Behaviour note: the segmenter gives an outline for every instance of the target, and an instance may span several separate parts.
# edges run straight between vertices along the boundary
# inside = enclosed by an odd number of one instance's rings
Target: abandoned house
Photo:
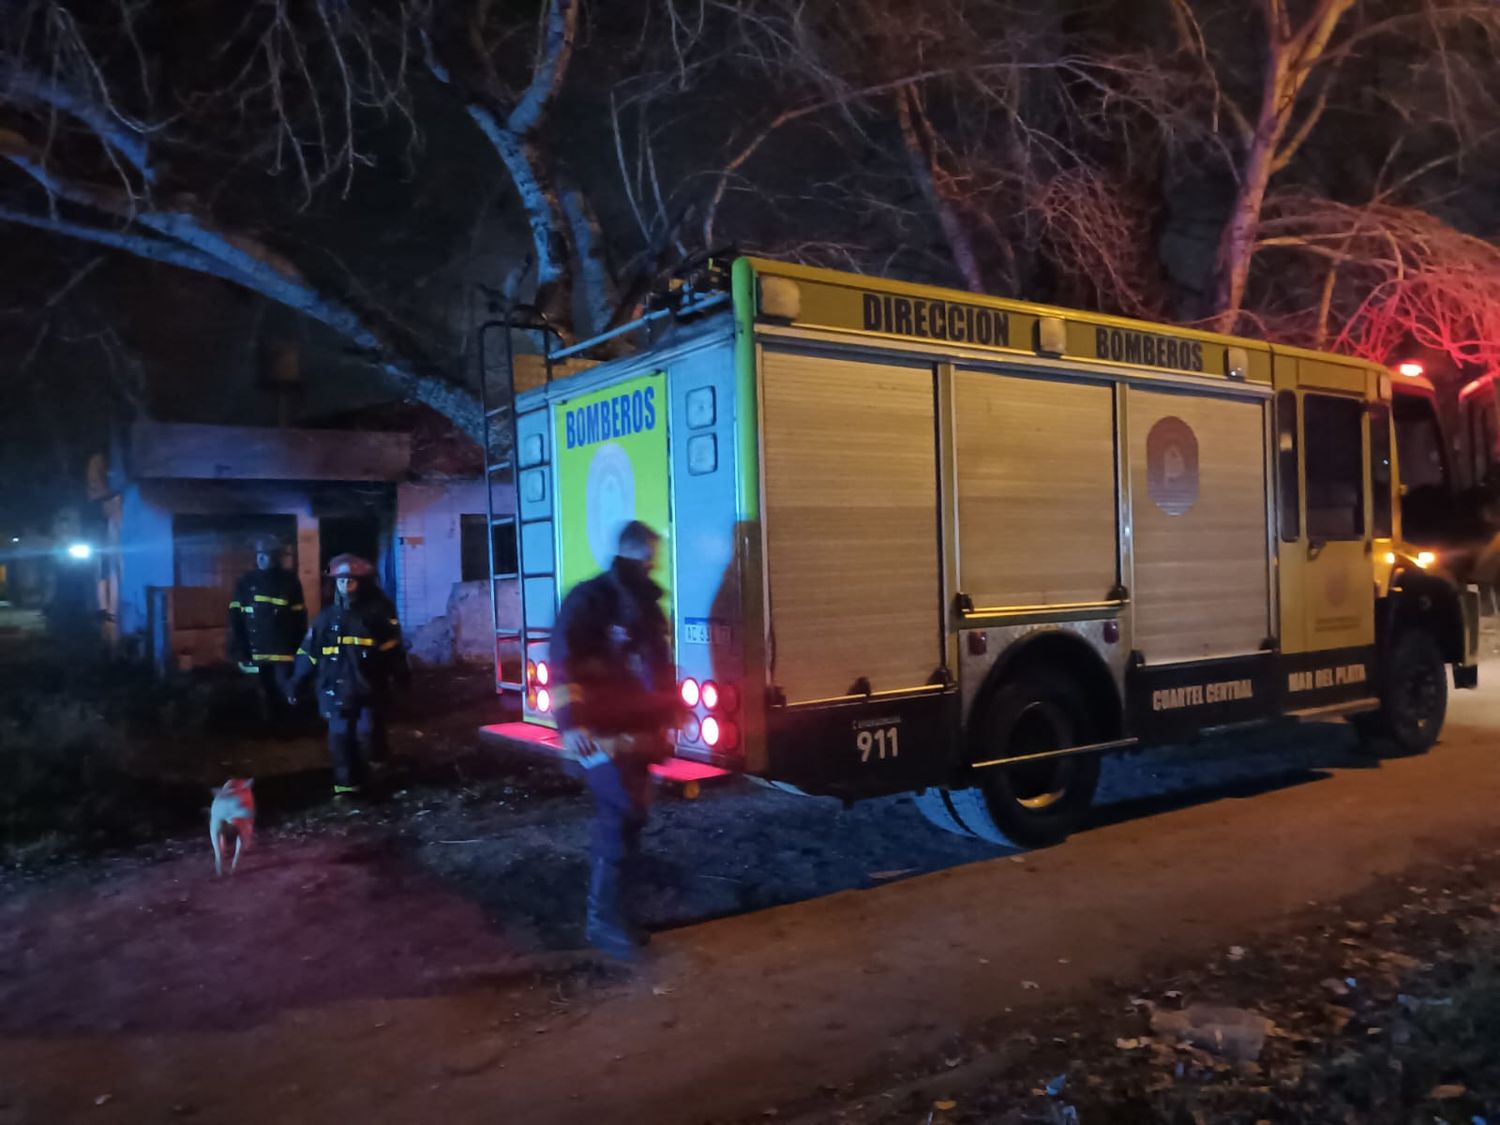
[[[478,447],[436,414],[419,407],[392,406],[325,421],[336,428],[259,427],[137,421],[115,444],[106,468],[90,484],[104,516],[104,541],[100,544],[101,598],[114,642],[163,668],[188,669],[225,661],[227,608],[235,580],[254,565],[253,541],[261,533],[282,538],[313,615],[332,593],[325,572],[330,558],[351,551],[375,561],[380,583],[395,602],[412,656],[423,663],[490,662],[494,639],[488,586],[491,537]],[[509,526],[493,529],[498,573],[513,571],[514,545]],[[498,515],[515,507],[510,485],[495,485],[494,509]],[[496,583],[503,609],[516,596],[511,582]]]

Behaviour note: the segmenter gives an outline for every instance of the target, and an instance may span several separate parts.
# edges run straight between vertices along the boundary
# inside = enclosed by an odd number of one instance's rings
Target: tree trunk
[[[934,141],[914,87],[907,87],[896,92],[896,104],[898,121],[911,170],[924,199],[933,212],[943,232],[954,264],[969,290],[976,293],[985,292],[984,280],[970,236],[954,206],[944,192],[940,181],[943,174],[938,162]]]
[[[1260,0],[1266,31],[1266,57],[1264,62],[1261,102],[1253,130],[1245,138],[1245,155],[1234,205],[1220,240],[1215,297],[1216,329],[1225,332],[1233,331],[1242,308],[1248,277],[1255,252],[1259,221],[1272,177],[1291,160],[1322,114],[1325,102],[1322,97],[1310,110],[1296,133],[1288,140],[1286,135],[1300,96],[1314,69],[1324,60],[1330,37],[1355,0],[1317,0],[1304,22],[1293,30],[1285,0]]]

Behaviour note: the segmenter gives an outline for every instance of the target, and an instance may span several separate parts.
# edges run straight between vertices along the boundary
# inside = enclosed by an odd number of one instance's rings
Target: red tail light
[[[711,712],[717,709],[721,700],[720,689],[714,681],[707,681],[702,685],[701,694],[702,705]]]
[[[544,662],[539,662],[536,667],[536,674],[537,682],[544,687],[550,683],[550,670],[548,665]]]
[[[718,692],[720,710],[725,714],[734,714],[738,709],[739,701],[738,692],[735,686],[731,684],[719,685]]]
[[[689,707],[694,707],[698,705],[701,696],[700,687],[697,681],[691,678],[687,678],[681,682],[680,692],[683,702]]]
[[[684,723],[680,731],[680,734],[683,740],[689,742],[694,742],[699,739],[701,732],[701,726],[699,720],[695,717],[689,717]]]
[[[704,743],[710,747],[715,747],[719,745],[722,733],[719,721],[712,716],[708,716],[702,721],[701,732]]]
[[[550,692],[545,688],[539,688],[536,694],[536,709],[540,712],[545,713],[550,711],[551,701]]]
[[[733,750],[737,745],[739,732],[735,723],[725,720],[720,726],[719,747],[724,750]]]

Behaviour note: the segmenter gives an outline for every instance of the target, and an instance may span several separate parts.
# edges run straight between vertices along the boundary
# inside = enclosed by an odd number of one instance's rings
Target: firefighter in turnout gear
[[[263,536],[255,540],[256,569],[241,576],[235,587],[228,615],[228,657],[247,673],[257,675],[263,717],[267,723],[281,725],[288,719],[286,697],[299,641],[307,629],[307,614],[301,585],[295,574],[283,567],[283,546],[275,537]]]
[[[386,714],[392,688],[407,686],[409,671],[394,606],[374,582],[374,566],[367,560],[347,553],[333,558],[328,569],[336,588],[334,603],[320,613],[301,642],[289,695],[290,701],[310,678],[314,681],[319,711],[328,723],[328,745],[333,768],[335,797],[356,794],[363,788],[371,764],[384,761],[386,744]]]
[[[672,755],[669,732],[683,717],[678,697],[668,623],[660,604],[663,591],[652,579],[661,537],[646,524],[633,520],[620,534],[617,554],[609,570],[574,587],[562,602],[551,634],[550,655],[557,671],[552,702],[567,754],[581,766],[595,805],[591,841],[591,872],[587,903],[587,938],[593,946],[616,957],[629,958],[648,937],[627,919],[622,905],[621,878],[635,875],[652,792],[651,765]]]

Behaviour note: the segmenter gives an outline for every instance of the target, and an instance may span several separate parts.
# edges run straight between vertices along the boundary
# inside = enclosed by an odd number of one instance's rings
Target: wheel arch
[[[1467,660],[1467,632],[1459,592],[1451,583],[1437,576],[1406,570],[1395,575],[1390,593],[1379,601],[1377,617],[1377,643],[1383,653],[1388,652],[1394,640],[1405,628],[1421,628],[1433,635],[1446,663],[1461,664]]]
[[[1088,697],[1097,735],[1101,741],[1123,738],[1125,718],[1120,687],[1104,659],[1087,641],[1070,631],[1053,628],[1036,631],[1016,641],[1000,655],[988,672],[965,717],[963,746],[970,762],[978,748],[976,740],[981,737],[977,718],[999,687],[1018,676],[1034,670],[1045,670],[1069,677]]]

